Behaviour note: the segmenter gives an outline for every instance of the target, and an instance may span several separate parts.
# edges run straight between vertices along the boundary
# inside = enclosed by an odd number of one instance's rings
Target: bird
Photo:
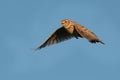
[[[44,40],[46,41],[44,42],[39,46],[35,49],[40,49],[45,47],[48,46],[59,43],[66,40],[73,38],[79,39],[77,38],[83,38],[87,39],[90,43],[98,43],[98,42],[102,44],[106,44],[101,40],[91,31],[85,27],[80,24],[78,24],[78,23],[68,19],[65,19],[61,21],[61,26],[63,26],[59,28],[52,33],[48,38],[49,39]]]

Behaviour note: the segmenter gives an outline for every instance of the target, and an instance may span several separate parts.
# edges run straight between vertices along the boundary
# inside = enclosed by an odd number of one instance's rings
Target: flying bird
[[[103,44],[105,43],[101,41],[94,33],[83,26],[75,22],[68,19],[64,19],[66,20],[62,20],[61,23],[62,27],[59,28],[53,32],[47,40],[38,47],[36,48],[39,49],[44,48],[44,47],[59,43],[60,42],[73,38],[74,38],[78,39],[79,37],[82,38],[86,38],[89,42],[94,43],[95,43],[99,42]]]

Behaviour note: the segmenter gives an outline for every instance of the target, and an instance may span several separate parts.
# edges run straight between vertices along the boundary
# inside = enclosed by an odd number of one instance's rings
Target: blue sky
[[[1,35],[0,44],[1,44],[0,49],[0,80],[120,80],[120,41],[119,43],[120,38],[119,33],[120,35],[120,9],[119,0],[0,0],[0,37]],[[61,27],[60,22],[63,19],[70,19],[79,23],[91,30],[101,39],[106,43],[106,45],[98,44],[90,44],[87,40],[83,39],[72,39],[52,46],[36,51],[33,50],[39,45],[55,30],[60,27]]]

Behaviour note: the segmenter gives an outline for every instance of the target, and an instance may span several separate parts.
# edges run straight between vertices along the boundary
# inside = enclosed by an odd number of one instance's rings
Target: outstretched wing
[[[61,42],[65,40],[67,40],[73,37],[73,35],[72,35],[66,31],[67,30],[63,27],[62,27],[58,29],[44,42],[44,43],[37,48],[38,49],[44,48],[44,47],[48,46]]]
[[[92,43],[100,42],[100,43],[104,44],[95,34],[86,28],[78,24],[76,24],[75,27],[76,30],[82,37],[87,39]]]

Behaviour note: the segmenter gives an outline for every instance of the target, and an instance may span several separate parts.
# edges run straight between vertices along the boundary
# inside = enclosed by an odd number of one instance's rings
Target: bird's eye
[[[69,22],[67,21],[69,20],[65,20],[65,23]]]

